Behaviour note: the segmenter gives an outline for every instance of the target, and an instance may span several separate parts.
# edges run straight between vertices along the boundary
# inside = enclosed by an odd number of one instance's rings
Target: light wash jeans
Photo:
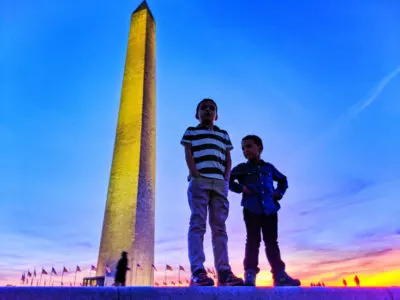
[[[229,263],[227,242],[228,240],[225,223],[227,219],[229,211],[229,203],[227,198],[228,190],[228,182],[222,180],[203,177],[195,177],[190,181],[188,189],[188,199],[191,212],[188,236],[188,245],[189,259],[192,273],[200,269],[204,269],[205,256],[203,247],[204,235],[206,231],[207,211],[209,216],[209,224],[211,229],[214,260],[215,268],[217,272],[231,270]]]

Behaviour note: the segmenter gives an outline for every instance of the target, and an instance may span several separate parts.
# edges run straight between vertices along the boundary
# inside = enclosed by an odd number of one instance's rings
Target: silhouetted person
[[[116,269],[117,269],[115,277],[115,286],[125,286],[126,276],[126,272],[131,269],[127,266],[128,264],[128,260],[127,253],[128,252],[124,251],[121,253],[121,257],[119,261],[118,262]]]
[[[344,286],[347,287],[347,282],[344,278],[342,281]]]
[[[357,275],[355,275],[354,280],[355,284],[359,287],[360,285],[360,281]]]

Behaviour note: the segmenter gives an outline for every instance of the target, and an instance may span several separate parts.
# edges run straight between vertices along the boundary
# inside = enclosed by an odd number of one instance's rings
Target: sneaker
[[[194,272],[191,277],[190,286],[214,286],[214,280],[211,278],[207,276],[207,272],[203,269],[201,269]]]
[[[300,280],[292,278],[286,272],[282,272],[284,273],[280,276],[273,276],[274,278],[274,286],[300,286],[301,284]]]
[[[249,286],[255,286],[256,280],[257,272],[253,270],[246,270],[244,276],[245,280],[244,285]]]
[[[219,273],[218,280],[218,286],[243,286],[244,284],[243,280],[242,279],[237,277],[229,270],[225,271],[223,271]]]

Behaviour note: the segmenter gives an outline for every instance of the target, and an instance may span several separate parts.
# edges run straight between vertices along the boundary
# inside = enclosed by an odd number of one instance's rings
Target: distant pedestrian
[[[116,269],[117,269],[115,277],[115,286],[125,286],[126,278],[126,272],[131,269],[128,266],[128,254],[125,250],[121,253],[121,257],[119,261],[118,262]]]
[[[360,287],[360,280],[357,275],[355,275],[354,280],[355,284],[359,287]]]

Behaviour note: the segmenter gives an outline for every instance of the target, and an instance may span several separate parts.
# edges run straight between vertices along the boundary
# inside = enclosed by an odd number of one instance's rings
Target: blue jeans
[[[195,177],[190,181],[188,191],[188,199],[191,212],[188,236],[188,245],[189,259],[192,273],[204,268],[205,257],[203,245],[204,237],[206,231],[207,211],[209,216],[209,223],[211,230],[215,269],[219,272],[229,270],[231,270],[229,263],[227,244],[228,240],[225,223],[227,219],[229,211],[229,203],[227,199],[228,189],[228,182],[222,180],[203,177]]]

